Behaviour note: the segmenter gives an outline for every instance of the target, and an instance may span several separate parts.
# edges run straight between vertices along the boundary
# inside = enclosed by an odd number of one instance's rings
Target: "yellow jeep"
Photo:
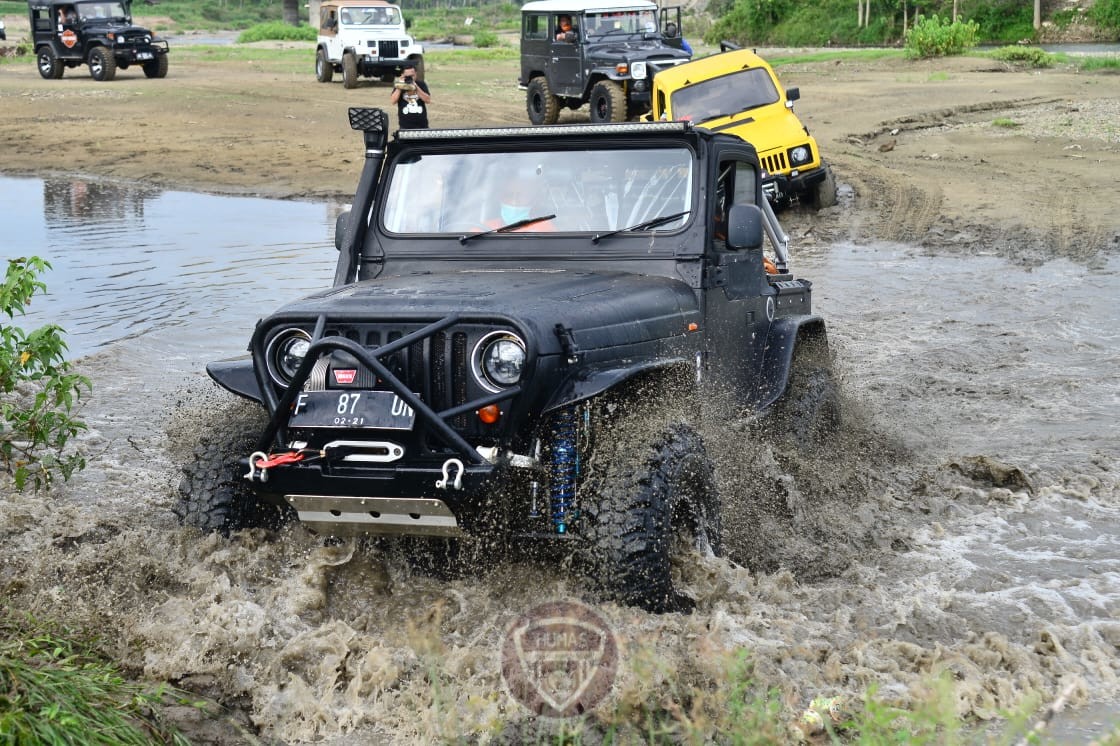
[[[720,53],[656,71],[652,84],[652,111],[646,118],[654,120],[685,120],[712,131],[733,134],[753,144],[757,151],[764,171],[764,190],[775,208],[788,206],[795,201],[807,203],[818,209],[836,205],[836,183],[830,168],[821,156],[817,143],[792,110],[793,102],[800,98],[798,87],[784,89],[770,65],[757,54],[722,41]]]

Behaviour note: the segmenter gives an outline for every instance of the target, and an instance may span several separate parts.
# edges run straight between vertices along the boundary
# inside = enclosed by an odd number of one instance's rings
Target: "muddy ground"
[[[800,240],[877,239],[1005,255],[1033,264],[1059,253],[1087,263],[1104,251],[1120,250],[1120,217],[1115,208],[1120,192],[1120,74],[1078,72],[1067,65],[1045,70],[1019,69],[983,58],[925,61],[837,61],[786,66],[779,71],[786,86],[800,86],[803,98],[795,107],[854,198],[826,216],[799,215],[786,226]],[[305,70],[278,61],[215,60],[183,45],[173,49],[169,76],[163,81],[146,80],[138,71],[124,71],[109,85],[93,82],[84,69],[71,69],[61,81],[42,81],[30,60],[0,67],[0,139],[5,144],[0,169],[7,173],[82,173],[198,190],[289,197],[343,196],[352,193],[362,161],[360,138],[349,130],[345,114],[347,106],[388,104],[389,86],[370,82],[355,90],[315,82],[310,50]],[[428,64],[427,77],[433,92],[432,123],[436,127],[526,123],[523,94],[517,89],[515,61]],[[586,112],[565,112],[562,122],[585,120]]]

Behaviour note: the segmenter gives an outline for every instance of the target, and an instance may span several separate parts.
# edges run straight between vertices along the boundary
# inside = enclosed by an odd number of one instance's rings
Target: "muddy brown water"
[[[1029,701],[1048,701],[1072,683],[1075,719],[1052,737],[1075,744],[1107,731],[1120,698],[1120,432],[1115,371],[1120,367],[1120,261],[1112,255],[1088,267],[1061,259],[1028,269],[996,256],[938,256],[908,245],[795,245],[795,271],[814,280],[816,309],[827,319],[844,391],[847,424],[834,447],[808,456],[757,443],[750,423],[733,418],[708,430],[726,500],[751,520],[732,551],[743,564],[695,555],[679,567],[682,585],[698,602],[694,614],[656,616],[607,604],[598,607],[620,639],[621,661],[613,701],[656,700],[665,693],[720,688],[726,653],[749,650],[757,689],[776,688],[791,714],[817,695],[857,697],[872,685],[893,702],[912,704],[938,672],[952,674],[960,716],[992,719]],[[205,379],[204,363],[242,352],[255,319],[285,300],[328,283],[334,268],[330,232],[337,206],[161,192],[87,181],[0,178],[5,257],[39,253],[56,264],[31,320],[60,322],[95,389],[84,410],[89,469],[50,495],[10,494],[0,497],[0,587],[11,606],[102,634],[103,647],[134,675],[174,683],[220,701],[227,708],[212,729],[194,728],[199,740],[345,743],[413,742],[464,736],[484,740],[505,722],[531,722],[503,688],[500,650],[508,624],[544,599],[588,597],[577,578],[554,567],[500,557],[466,579],[438,580],[413,572],[395,549],[372,543],[329,544],[294,526],[277,535],[247,531],[228,540],[181,529],[171,514],[179,466],[201,431],[245,414]]]

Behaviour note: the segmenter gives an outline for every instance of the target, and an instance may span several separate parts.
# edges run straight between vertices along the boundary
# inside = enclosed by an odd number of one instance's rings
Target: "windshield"
[[[398,7],[388,6],[370,6],[366,7],[347,7],[340,10],[340,20],[343,25],[398,25],[400,21],[400,13]]]
[[[102,19],[126,18],[127,15],[122,3],[118,2],[81,2],[76,4],[76,8],[79,18],[83,21]]]
[[[510,153],[465,153],[429,154],[398,162],[391,173],[382,215],[384,229],[391,234],[462,234],[493,230],[526,219],[548,217],[517,229],[516,233],[607,232],[690,210],[694,185],[692,151],[682,147],[601,150],[549,151]],[[684,225],[689,216],[683,214],[652,229],[670,232]]]
[[[584,30],[588,38],[598,37],[608,35],[622,35],[657,31],[657,20],[653,10],[643,10],[641,11],[624,11],[604,13],[589,13],[585,15]]]
[[[698,123],[723,115],[733,114],[775,103],[779,100],[778,91],[766,69],[754,68],[736,72],[694,84],[678,90],[672,94],[670,101],[673,118]]]

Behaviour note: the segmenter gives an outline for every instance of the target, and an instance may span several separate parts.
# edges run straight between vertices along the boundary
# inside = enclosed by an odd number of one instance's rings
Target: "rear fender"
[[[582,369],[567,378],[555,392],[542,412],[546,414],[557,409],[590,399],[646,374],[684,373],[695,376],[695,361],[685,358],[667,358],[658,360],[638,362],[630,365],[594,366]]]
[[[264,398],[261,393],[251,359],[250,358],[213,362],[206,365],[207,372],[214,381],[227,390],[240,396],[259,403],[264,404]]]
[[[812,346],[817,350],[823,350],[827,355],[828,347],[827,336],[824,320],[817,316],[801,316],[776,318],[770,328],[760,374],[760,395],[756,405],[760,411],[774,404],[785,392],[790,378],[794,356],[799,346]]]

